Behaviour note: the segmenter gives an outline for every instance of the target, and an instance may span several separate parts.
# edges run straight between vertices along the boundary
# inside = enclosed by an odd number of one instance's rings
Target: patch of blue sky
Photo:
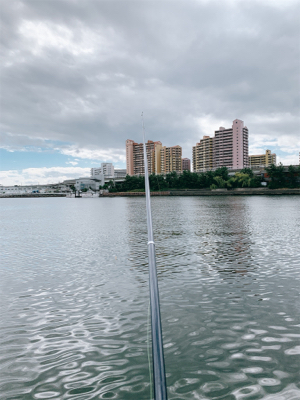
[[[30,149],[26,147],[25,151],[8,151],[4,149],[0,149],[0,170],[4,171],[11,170],[20,170],[28,168],[40,168],[44,167],[48,168],[53,167],[64,167],[71,166],[86,167],[90,167],[93,161],[93,165],[99,165],[100,167],[101,162],[95,160],[75,158],[71,156],[64,155],[57,151],[47,149],[47,152],[43,149]]]

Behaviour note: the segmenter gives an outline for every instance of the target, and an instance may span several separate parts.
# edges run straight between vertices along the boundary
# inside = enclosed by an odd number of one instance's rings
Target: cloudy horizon
[[[113,162],[116,168],[125,168],[125,139],[142,142],[140,114],[144,112],[147,140],[160,140],[165,146],[180,145],[183,149],[183,157],[192,158],[192,146],[205,135],[212,136],[220,126],[230,127],[235,118],[242,119],[249,130],[249,154],[260,154],[269,149],[277,154],[277,161],[286,165],[299,163],[300,140],[299,125],[300,54],[299,47],[299,21],[300,3],[296,0],[253,0],[127,1],[88,1],[70,0],[50,1],[18,0],[8,2],[1,0],[2,33],[1,38],[1,100],[0,185],[51,183],[89,174],[90,168],[105,162]]]

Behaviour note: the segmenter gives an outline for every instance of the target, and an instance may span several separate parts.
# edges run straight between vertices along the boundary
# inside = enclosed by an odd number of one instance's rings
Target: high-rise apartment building
[[[214,155],[213,164],[214,168],[217,168],[225,166],[231,169],[241,169],[249,166],[248,145],[248,131],[247,127],[244,127],[244,122],[238,119],[234,120],[231,128],[227,129],[221,126],[218,131],[215,131],[214,146]]]
[[[230,169],[241,169],[249,166],[248,145],[248,131],[247,127],[244,127],[244,122],[236,118],[233,122],[232,127],[227,129],[221,126],[216,132],[214,137],[204,136],[193,148],[193,172],[201,172],[225,166]]]
[[[146,144],[146,149],[148,165],[148,170],[149,174],[154,173],[156,174],[172,172],[172,171],[181,172],[182,170],[182,148],[179,146],[167,147],[161,145],[163,144],[159,141],[154,142],[149,140]],[[144,174],[144,166],[143,143],[136,143],[132,140],[128,139],[126,142],[126,169],[128,175],[135,175]]]
[[[249,166],[252,167],[264,167],[268,166],[272,164],[276,165],[276,155],[275,153],[271,153],[271,150],[266,150],[266,152],[265,154],[257,155],[250,155],[249,158]]]
[[[183,158],[182,161],[182,170],[190,171],[190,159],[188,158]]]
[[[213,150],[214,138],[207,136],[203,136],[203,140],[202,138],[199,143],[196,144],[196,146],[193,146],[193,171],[196,172],[202,172],[213,169]]]
[[[161,172],[161,152],[162,146],[161,142],[160,142],[156,144],[154,151],[154,168],[153,172],[156,174],[160,174]]]
[[[182,172],[182,148],[178,145],[170,147],[163,146],[160,151],[161,167],[161,173],[164,174],[175,171],[176,172]]]
[[[126,169],[128,175],[140,175],[144,174],[144,164],[143,143],[137,143],[132,140],[127,139],[126,142]],[[148,166],[148,170],[149,174],[154,173],[160,168],[158,159],[160,155],[160,149],[162,145],[160,141],[154,142],[149,140],[146,144],[146,150]]]
[[[128,175],[134,175],[134,167],[133,156],[133,152],[134,144],[136,144],[133,140],[127,139],[125,143],[126,143],[126,171]]]

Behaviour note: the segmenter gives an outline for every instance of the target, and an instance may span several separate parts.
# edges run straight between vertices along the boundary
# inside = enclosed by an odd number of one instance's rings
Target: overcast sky
[[[1,1],[1,115],[0,184],[50,183],[73,177],[87,176],[91,167],[99,166],[101,162],[113,162],[116,168],[125,168],[125,139],[142,142],[141,111],[144,113],[147,139],[161,141],[165,146],[180,145],[183,149],[183,156],[192,158],[192,147],[204,135],[212,135],[221,126],[230,127],[234,118],[242,119],[249,130],[250,154],[259,154],[270,148],[284,164],[298,164],[300,147],[299,117],[300,67],[300,2],[291,0],[206,0],[162,1],[25,0]]]

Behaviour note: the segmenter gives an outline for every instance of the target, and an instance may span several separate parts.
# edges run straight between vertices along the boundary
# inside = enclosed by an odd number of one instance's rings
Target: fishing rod
[[[154,398],[156,400],[167,400],[167,390],[165,374],[165,368],[163,346],[160,310],[158,284],[157,277],[156,264],[155,245],[153,235],[150,195],[147,155],[145,140],[145,132],[143,114],[142,112],[143,141],[144,159],[145,182],[146,200],[147,218],[148,240],[148,251],[149,273],[150,304],[151,310],[151,324],[152,344],[153,376]]]

